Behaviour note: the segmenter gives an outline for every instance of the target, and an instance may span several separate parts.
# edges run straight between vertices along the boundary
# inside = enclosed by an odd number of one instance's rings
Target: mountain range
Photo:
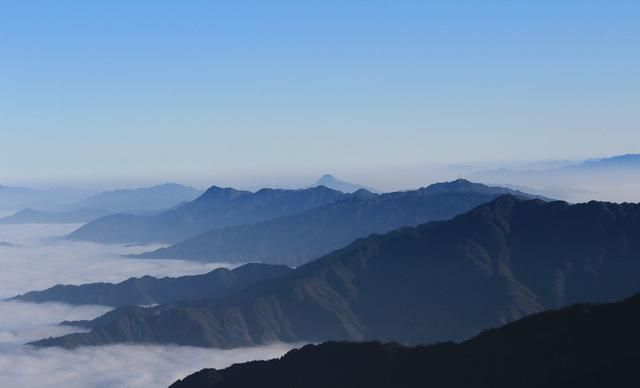
[[[84,325],[92,331],[36,341],[34,345],[71,347],[120,343],[164,343],[225,348],[263,344],[275,341],[378,340],[417,344],[466,339],[484,330],[545,310],[587,301],[606,302],[632,295],[640,290],[640,205],[596,202],[572,205],[559,201],[523,200],[507,194],[450,220],[403,228],[383,235],[372,235],[300,267],[279,278],[258,283],[222,299],[172,303],[150,308],[120,308]]]
[[[352,193],[359,190],[366,190],[372,192],[376,192],[376,190],[361,185],[348,182],[342,181],[330,174],[325,174],[309,187],[310,188],[312,187],[323,186],[346,193]]]
[[[202,191],[191,187],[173,183],[167,183],[159,185],[135,189],[121,189],[101,192],[86,199],[65,206],[65,210],[90,209],[101,209],[113,213],[134,212],[134,213],[157,212],[175,207],[185,202],[193,200],[202,194]]]
[[[162,242],[175,243],[214,228],[253,223],[294,214],[348,197],[353,194],[347,194],[321,186],[304,190],[262,189],[254,193],[252,192],[213,186],[195,200],[156,215],[145,216],[126,214],[112,215],[98,219],[83,226],[69,235],[69,239],[111,243],[139,243]]]
[[[259,282],[280,277],[292,270],[288,267],[259,264],[247,264],[232,270],[221,268],[212,271],[206,274],[189,276],[156,278],[151,276],[146,276],[139,278],[130,278],[118,284],[106,283],[94,283],[82,285],[57,285],[46,290],[30,292],[10,299],[16,301],[41,303],[48,302],[62,302],[73,305],[103,305],[116,307],[128,305],[151,305],[188,300],[209,299],[221,298],[232,294]]]
[[[58,208],[64,204],[69,202],[78,200],[87,194],[84,190],[62,189],[35,189],[23,187],[9,186],[0,185],[0,211],[14,211],[26,208],[35,208],[45,210],[49,210]]]
[[[294,387],[299,388],[385,388],[389,387],[490,388],[535,387],[555,388],[576,387],[588,388],[603,387],[630,388],[637,386],[640,375],[640,335],[637,329],[640,324],[640,295],[616,303],[575,305],[561,310],[540,313],[483,333],[461,344],[443,343],[427,346],[407,347],[396,344],[333,342],[307,346],[291,351],[281,358],[267,361],[257,361],[234,365],[223,370],[205,369],[173,384],[169,388],[241,388],[255,386],[257,381],[262,388]]]
[[[640,154],[628,154],[602,158],[569,163],[550,168],[511,169],[503,168],[477,172],[470,175],[472,179],[482,182],[486,182],[508,186],[527,187],[533,188],[538,192],[557,198],[575,202],[586,201],[596,199],[605,199],[619,202],[628,201],[635,202],[640,195],[640,165]]]
[[[26,208],[11,215],[0,218],[0,224],[25,224],[32,223],[43,224],[66,223],[85,223],[112,214],[126,212],[137,214],[146,214],[160,212],[192,200],[201,194],[200,190],[177,184],[168,183],[151,187],[135,189],[122,189],[102,192],[80,201],[61,206],[57,206],[55,210],[38,210],[30,208]]]
[[[29,208],[26,208],[11,215],[0,218],[0,224],[52,224],[83,223],[111,214],[108,210],[86,208],[68,211],[56,212],[41,211]]]
[[[355,239],[375,233],[383,233],[405,226],[413,226],[430,221],[448,219],[468,211],[501,195],[512,194],[524,198],[533,198],[528,194],[499,187],[492,187],[460,179],[455,181],[435,184],[413,191],[396,192],[377,195],[361,189],[351,197],[311,209],[301,213],[253,224],[214,229],[169,247],[135,256],[144,258],[167,259],[184,259],[200,261],[225,262],[260,262],[297,266],[346,245]]]

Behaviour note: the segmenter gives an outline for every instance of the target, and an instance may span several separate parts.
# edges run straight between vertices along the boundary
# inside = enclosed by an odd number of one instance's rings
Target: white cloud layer
[[[42,388],[151,388],[166,387],[176,380],[203,368],[211,367],[222,368],[238,362],[279,357],[294,346],[290,344],[276,344],[267,346],[226,350],[168,346],[144,346],[122,345],[67,350],[58,348],[38,349],[23,344],[43,337],[63,335],[80,329],[56,325],[61,321],[91,319],[109,310],[106,306],[72,306],[56,303],[37,304],[17,302],[0,302],[0,387],[23,388],[37,387]],[[144,251],[151,247],[132,247],[67,241],[60,239],[78,225],[0,225],[0,241],[10,243],[14,246],[0,246],[0,300],[32,290],[43,289],[59,283],[76,284],[99,281],[116,282],[132,276],[152,275],[157,276],[175,276],[207,272],[223,265],[187,262],[176,260],[145,260],[124,258],[122,254]]]
[[[16,347],[28,342],[51,336],[57,336],[79,331],[77,328],[59,326],[58,323],[64,320],[79,320],[92,319],[112,309],[105,306],[72,306],[64,304],[54,303],[39,304],[18,302],[0,302],[0,351]]]
[[[140,346],[122,345],[99,347],[88,347],[70,351],[58,348],[38,349],[23,347],[0,353],[0,386],[15,388],[122,388],[165,388],[175,381],[201,369],[211,367],[222,368],[235,363],[258,359],[267,359],[280,356],[290,349],[292,345],[274,344],[275,345],[247,348],[240,348],[228,350],[216,350],[197,348],[162,346]]]
[[[0,298],[7,298],[26,291],[37,290],[50,287],[56,284],[79,284],[98,281],[117,282],[133,276],[151,275],[156,276],[173,276],[204,273],[225,265],[218,263],[201,263],[176,260],[148,260],[127,258],[122,255],[155,249],[160,246],[136,246],[108,245],[64,240],[61,238],[74,230],[79,225],[0,225],[0,240],[15,246],[0,246]]]

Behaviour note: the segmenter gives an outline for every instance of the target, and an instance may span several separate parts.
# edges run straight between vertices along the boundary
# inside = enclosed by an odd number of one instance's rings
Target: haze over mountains
[[[84,223],[111,214],[125,212],[137,214],[153,213],[165,210],[194,199],[203,192],[194,188],[181,185],[169,183],[151,187],[135,189],[122,189],[102,192],[80,201],[66,204],[62,206],[57,206],[55,210],[46,211],[29,208],[23,209],[12,215],[0,218],[0,223],[7,224],[42,223]]]
[[[538,189],[538,192],[561,199],[577,202],[599,199],[636,202],[640,195],[640,154],[628,154],[604,158],[594,159],[571,163],[566,163],[548,168],[513,169],[505,168],[476,172],[470,176],[475,180],[495,184],[508,184],[520,187],[532,187]]]
[[[372,192],[376,192],[378,191],[364,186],[352,183],[339,180],[334,176],[330,174],[325,174],[309,187],[325,186],[326,187],[346,193],[352,193],[359,190],[366,190]]]
[[[25,208],[54,209],[66,203],[80,199],[87,194],[84,190],[66,189],[53,189],[39,190],[23,187],[16,187],[0,185],[0,211],[14,211]]]
[[[142,258],[173,259],[184,259],[202,261],[251,262],[255,261],[296,266],[346,245],[357,238],[374,233],[383,233],[404,226],[413,226],[430,221],[448,219],[472,209],[501,195],[512,194],[525,198],[535,197],[528,194],[508,189],[477,184],[462,179],[451,182],[434,184],[417,190],[389,193],[377,195],[360,189],[351,197],[311,209],[291,216],[278,218],[251,225],[244,225],[211,230],[170,247],[137,256]]]
[[[427,346],[407,347],[395,344],[367,343],[328,343],[307,346],[290,352],[279,359],[238,364],[222,370],[205,369],[173,384],[169,388],[241,388],[253,386],[257,380],[262,388],[296,387],[305,388],[348,387],[352,388],[423,387],[457,388],[478,387],[494,388],[531,387],[563,388],[568,387],[602,387],[631,388],[637,386],[640,360],[640,295],[619,302],[601,305],[595,304],[576,305],[557,311],[543,312],[486,332],[460,344],[450,342]]]
[[[11,215],[0,218],[0,224],[64,224],[83,223],[111,214],[109,210],[87,208],[60,212],[52,212],[42,211],[29,208],[19,211]]]
[[[235,189],[212,186],[203,194],[193,201],[159,214],[150,216],[141,216],[121,214],[104,217],[85,225],[70,235],[70,239],[111,243],[139,243],[162,242],[174,243],[215,228],[252,223],[294,214],[362,193],[347,194],[321,186],[302,190],[262,189],[254,193]]]
[[[173,183],[165,183],[165,184],[149,187],[134,189],[121,189],[102,192],[83,200],[65,206],[65,209],[70,210],[87,208],[102,209],[110,211],[111,213],[132,212],[140,213],[149,212],[155,212],[171,208],[184,202],[193,200],[203,193],[202,191],[195,188]]]
[[[280,278],[260,283],[220,300],[168,304],[150,308],[119,308],[85,325],[92,331],[39,341],[35,345],[71,347],[117,343],[165,343],[228,348],[280,341],[368,340],[397,341],[414,344],[466,339],[484,330],[548,309],[585,301],[600,302],[616,300],[640,291],[640,205],[594,202],[572,205],[562,202],[546,203],[540,200],[522,200],[508,194],[448,221],[427,223],[416,228],[403,228],[384,235],[373,235],[296,269]]]

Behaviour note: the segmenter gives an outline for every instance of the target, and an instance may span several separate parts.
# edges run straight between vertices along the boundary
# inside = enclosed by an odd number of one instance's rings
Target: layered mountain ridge
[[[201,191],[190,187],[172,183],[168,183],[160,185],[135,189],[121,189],[101,192],[83,200],[46,210],[29,208],[23,209],[11,215],[0,218],[0,224],[30,224],[83,223],[92,221],[112,214],[124,212],[139,215],[147,215],[161,212],[181,204],[187,201],[191,201],[202,193]]]
[[[640,363],[640,337],[637,328],[640,323],[640,295],[619,302],[601,305],[593,304],[575,305],[562,310],[540,313],[483,333],[461,344],[447,343],[427,346],[405,347],[397,344],[365,343],[328,343],[307,346],[291,351],[279,359],[238,364],[222,370],[206,369],[174,383],[169,388],[236,388],[253,386],[257,380],[262,388],[294,387],[299,388],[337,388],[430,387],[453,388],[474,387],[483,388],[540,387],[553,388],[576,387],[606,387],[629,388],[637,386],[639,374],[637,367]]]
[[[35,345],[72,347],[126,342],[165,343],[226,348],[262,344],[275,341],[378,340],[413,344],[466,339],[480,332],[543,310],[586,301],[603,302],[619,299],[640,291],[640,205],[594,202],[572,205],[562,202],[546,203],[540,200],[521,200],[513,196],[503,196],[451,220],[428,223],[415,228],[406,227],[383,235],[373,235],[298,268],[278,279],[262,282],[223,299],[113,311],[87,325],[93,331],[38,341]]]
[[[83,226],[69,235],[69,239],[93,241],[107,243],[128,243],[177,242],[214,228],[253,223],[282,216],[294,214],[344,198],[351,195],[323,187],[301,190],[263,189],[254,193],[235,189],[212,186],[206,192],[196,199],[178,207],[156,215],[146,216],[139,216],[127,214],[120,214],[103,217]]]
[[[518,191],[474,183],[461,179],[452,182],[438,183],[416,190],[375,195],[362,190],[356,191],[352,197],[327,204],[291,216],[278,218],[251,225],[242,225],[211,230],[170,247],[135,256],[144,258],[165,259],[184,259],[200,261],[249,262],[261,262],[297,266],[346,245],[356,239],[375,233],[383,233],[405,226],[415,226],[429,221],[449,219],[505,194],[512,194],[522,198],[533,198],[534,196]]]
[[[34,291],[11,298],[10,300],[41,303],[48,302],[62,302],[74,305],[103,305],[115,307],[127,305],[151,305],[189,300],[212,299],[228,296],[240,290],[265,280],[277,278],[292,270],[285,266],[277,266],[257,263],[244,265],[235,269],[219,268],[205,274],[177,277],[170,277],[158,278],[150,276],[146,276],[139,278],[130,278],[117,284],[107,283],[94,283],[82,285],[58,285],[42,291]]]

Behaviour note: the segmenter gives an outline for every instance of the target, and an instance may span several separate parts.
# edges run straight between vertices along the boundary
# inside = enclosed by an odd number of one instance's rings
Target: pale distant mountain
[[[626,154],[607,158],[591,159],[574,166],[568,166],[564,169],[578,168],[579,169],[607,169],[611,168],[620,169],[640,169],[640,154]]]
[[[191,187],[172,183],[163,184],[151,187],[135,189],[122,189],[102,192],[81,201],[67,205],[64,210],[93,209],[99,209],[107,211],[111,214],[124,212],[131,213],[157,212],[169,209],[184,202],[193,200],[202,194],[202,191]]]
[[[28,208],[17,212],[15,214],[0,218],[0,224],[50,224],[85,223],[112,213],[101,209],[81,209],[64,212],[49,212],[36,210]]]
[[[43,189],[41,190],[23,187],[18,187],[4,186],[0,185],[0,211],[14,211],[26,208],[47,209],[55,209],[66,203],[77,200],[86,195],[86,191],[70,189]]]
[[[558,167],[543,169],[501,169],[482,171],[472,174],[473,179],[491,184],[508,185],[534,188],[538,192],[551,196],[573,202],[585,202],[591,200],[604,200],[620,202],[640,202],[640,154],[628,154],[605,158],[593,159],[572,163]]]
[[[102,192],[83,200],[62,206],[55,206],[55,210],[46,211],[41,208],[36,209],[29,207],[19,211],[12,215],[0,218],[0,224],[21,224],[86,223],[108,215],[117,213],[150,214],[161,212],[198,197],[202,192],[193,188],[176,184],[165,184],[147,188],[133,189],[124,189]],[[23,193],[30,189],[22,189]]]
[[[87,224],[69,235],[70,239],[112,243],[138,243],[161,242],[175,243],[215,228],[254,223],[298,213],[352,196],[323,186],[302,190],[263,189],[254,193],[228,188],[213,186],[195,200],[159,214],[148,216],[139,216],[128,214],[117,214],[101,218]]]
[[[324,175],[317,181],[309,187],[325,186],[326,187],[346,193],[352,193],[358,190],[363,189],[372,192],[377,192],[376,190],[360,185],[339,180],[335,176],[328,174]]]

